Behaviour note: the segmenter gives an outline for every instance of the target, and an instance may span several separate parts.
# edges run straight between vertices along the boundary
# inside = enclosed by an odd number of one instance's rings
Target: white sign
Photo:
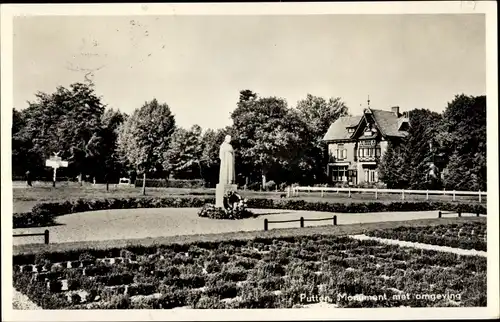
[[[68,161],[64,161],[60,160],[62,158],[59,158],[59,160],[55,160],[51,159],[46,160],[46,166],[54,168],[64,167],[68,167]]]

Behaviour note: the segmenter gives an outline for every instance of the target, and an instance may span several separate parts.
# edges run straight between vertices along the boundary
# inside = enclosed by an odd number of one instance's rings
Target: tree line
[[[486,96],[469,96],[463,94],[456,95],[441,114],[424,109],[416,109],[409,112],[409,117],[411,126],[407,137],[398,144],[389,144],[387,151],[382,158],[379,169],[381,178],[389,188],[430,189],[464,190],[471,191],[486,191],[487,185],[486,156]],[[435,180],[429,177],[430,164],[434,165]]]
[[[187,128],[179,127],[168,104],[154,99],[147,101],[129,115],[104,105],[95,92],[93,84],[75,83],[66,88],[61,86],[53,93],[36,93],[34,102],[28,102],[28,108],[21,110],[13,109],[12,140],[12,169],[14,178],[23,177],[28,170],[33,177],[49,179],[52,169],[45,167],[45,160],[55,153],[69,161],[69,167],[58,170],[59,175],[78,179],[95,178],[99,182],[116,182],[122,176],[134,177],[138,175],[149,178],[203,179],[209,187],[217,184],[219,167],[218,150],[226,134],[231,135],[236,157],[237,184],[252,186],[299,183],[305,186],[328,182],[326,171],[327,147],[321,140],[331,124],[340,117],[349,115],[348,107],[339,97],[323,98],[309,94],[291,108],[285,99],[277,97],[261,97],[250,89],[242,90],[231,116],[233,125],[218,129],[203,129],[197,125]],[[442,115],[424,110],[411,111],[411,131],[402,146],[390,146],[382,161],[381,173],[388,186],[417,186],[425,181],[419,174],[431,157],[424,147],[430,139],[445,158],[439,164],[445,172],[444,186],[456,185],[462,187],[486,186],[486,142],[485,97],[471,97],[463,95],[455,97]],[[469,180],[462,178],[466,170]],[[474,117],[462,117],[471,113]]]

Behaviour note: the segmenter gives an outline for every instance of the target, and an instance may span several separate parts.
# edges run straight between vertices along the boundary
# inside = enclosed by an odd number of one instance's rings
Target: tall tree
[[[379,179],[386,184],[388,188],[408,188],[407,168],[405,165],[404,155],[406,154],[404,145],[401,144],[401,142],[390,142],[386,151],[382,157],[380,164],[378,168],[379,174]]]
[[[187,179],[202,178],[201,160],[203,149],[201,133],[202,131],[201,127],[197,125],[194,125],[188,130],[181,128],[177,128],[173,134],[168,149],[164,154],[164,169],[176,178]]]
[[[327,146],[321,141],[331,124],[336,121],[339,117],[348,115],[348,109],[344,102],[339,98],[332,97],[327,100],[321,97],[308,94],[306,98],[298,102],[296,107],[305,123],[308,127],[311,134],[311,141],[307,151],[304,166],[310,169],[308,176],[314,178],[315,183],[326,179],[326,166],[328,159]]]
[[[408,135],[398,144],[391,144],[382,159],[379,169],[380,179],[384,182],[391,188],[407,188],[414,189],[437,188],[428,186],[428,172],[431,164],[439,165],[437,158],[439,153],[438,147],[434,139],[438,133],[441,120],[441,114],[424,109],[416,109],[409,112],[410,127],[408,131]]]
[[[232,114],[235,151],[237,159],[241,157],[241,164],[244,174],[251,177],[261,177],[263,187],[265,185],[268,175],[275,173],[277,169],[289,166],[297,161],[303,154],[307,129],[304,123],[297,113],[289,109],[285,100],[281,98],[272,97],[262,98],[245,94],[242,98],[249,97],[253,98],[239,101],[237,107]]]
[[[205,181],[209,186],[213,186],[218,182],[220,162],[219,155],[219,149],[226,135],[231,134],[231,127],[226,127],[226,128],[214,130],[208,129],[203,133],[202,138],[202,146],[203,148],[200,161],[201,161],[203,177]],[[240,160],[236,159],[235,161],[236,165],[236,171],[241,171]],[[241,177],[238,174],[237,177]]]
[[[118,137],[118,148],[120,153],[129,164],[139,172],[143,173],[143,194],[145,194],[146,173],[155,173],[162,172],[164,160],[164,153],[168,148],[173,133],[175,129],[175,119],[168,105],[164,103],[160,104],[155,98],[151,101],[146,103],[140,108],[135,110],[133,114],[125,121],[121,127]]]
[[[454,100],[449,103],[443,114],[443,120],[440,134],[437,138],[447,157],[445,161],[447,165],[445,172],[444,181],[446,189],[465,190],[486,190],[487,183],[486,160],[486,96],[469,96],[462,94],[455,96]]]
[[[60,156],[71,161],[69,172],[80,173],[88,171],[85,148],[95,133],[100,130],[100,120],[105,108],[100,99],[95,93],[92,86],[80,83],[75,83],[66,88],[61,86],[57,88],[55,92],[50,94],[39,92],[35,95],[37,99],[33,102],[28,102],[28,108],[23,111],[25,125],[17,134],[30,144],[27,152],[33,165],[34,170],[40,174],[44,172],[45,166],[45,160],[55,152],[60,152]]]

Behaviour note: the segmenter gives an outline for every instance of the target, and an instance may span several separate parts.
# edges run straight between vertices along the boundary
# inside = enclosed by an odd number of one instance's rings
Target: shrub
[[[128,309],[130,306],[130,298],[126,295],[113,295],[107,307],[109,309]]]
[[[272,180],[268,181],[267,181],[265,185],[265,190],[270,191],[274,190],[276,187],[276,183]]]
[[[201,179],[193,179],[189,180],[179,179],[146,179],[146,187],[152,187],[175,188],[201,188],[205,187],[205,181]],[[135,187],[143,187],[143,179],[135,179]]]

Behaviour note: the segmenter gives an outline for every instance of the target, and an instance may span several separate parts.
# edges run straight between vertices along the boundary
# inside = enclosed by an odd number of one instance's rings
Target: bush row
[[[150,198],[125,198],[103,199],[80,199],[69,201],[50,203],[43,203],[35,205],[30,213],[14,213],[13,218],[13,228],[19,228],[47,226],[54,223],[54,218],[62,215],[80,212],[101,210],[143,208],[184,208],[189,207],[200,208],[207,204],[215,204],[215,197],[152,197]],[[350,213],[382,212],[399,211],[422,211],[439,210],[455,212],[486,214],[486,207],[478,204],[459,204],[448,202],[402,202],[382,203],[378,202],[356,203],[350,203],[310,202],[302,200],[251,198],[247,200],[247,208],[277,209],[316,211]]]
[[[184,180],[180,179],[146,179],[146,187],[150,187],[173,188],[203,188],[205,185],[205,181],[201,179]],[[135,187],[142,187],[143,183],[142,179],[137,178],[135,181]]]

